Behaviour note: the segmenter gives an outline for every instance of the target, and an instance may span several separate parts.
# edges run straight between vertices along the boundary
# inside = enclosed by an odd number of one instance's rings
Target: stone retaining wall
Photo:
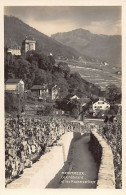
[[[60,145],[61,143],[62,147],[63,159],[64,163],[67,159],[68,154],[71,142],[73,138],[73,132],[68,132],[63,135],[62,136],[58,142],[56,142]]]
[[[97,133],[95,129],[93,129],[91,133],[91,137],[89,147],[93,154],[95,159],[99,166],[98,178],[97,185],[97,189],[115,189],[115,178],[114,169],[113,156],[112,151],[110,147],[101,136]]]
[[[52,147],[50,151],[41,156],[39,160],[35,163],[34,163],[30,169],[27,168],[25,169],[23,174],[19,178],[7,185],[7,189],[44,189],[47,185],[55,176],[64,165],[64,163],[67,159],[67,156],[69,151],[69,147],[73,138],[73,133],[71,132],[66,132],[57,143],[56,145]]]

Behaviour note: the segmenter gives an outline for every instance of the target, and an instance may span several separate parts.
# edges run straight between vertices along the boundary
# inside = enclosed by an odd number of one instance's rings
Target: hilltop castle
[[[36,47],[36,42],[33,38],[29,36],[28,38],[27,35],[24,41],[23,39],[22,46],[22,47],[15,45],[17,46],[12,46],[8,48],[7,52],[12,54],[13,55],[19,55],[24,54],[28,51],[34,50],[35,52],[36,48],[35,45]]]
[[[22,42],[22,52],[25,52],[26,54],[26,52],[31,50],[35,50],[35,46],[36,42],[33,38],[29,37],[25,37],[27,38]]]

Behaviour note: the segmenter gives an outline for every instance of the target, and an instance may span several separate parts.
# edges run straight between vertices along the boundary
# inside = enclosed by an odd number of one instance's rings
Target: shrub
[[[13,94],[5,93],[5,111],[11,113],[9,112],[18,111],[19,107],[19,97],[15,94]]]

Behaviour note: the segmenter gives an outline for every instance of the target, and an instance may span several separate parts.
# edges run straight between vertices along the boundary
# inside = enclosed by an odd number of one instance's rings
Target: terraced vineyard
[[[100,67],[98,68],[100,69],[96,68],[91,67],[93,68],[86,66],[85,67],[79,66],[69,65],[70,68],[72,72],[77,72],[81,74],[79,75],[81,75],[83,79],[87,80],[87,81],[99,86],[102,88],[106,87],[109,84],[114,84],[118,87],[120,88],[121,86],[121,75],[118,75],[114,72],[116,72],[116,68],[114,67],[113,66],[110,70],[110,67]]]

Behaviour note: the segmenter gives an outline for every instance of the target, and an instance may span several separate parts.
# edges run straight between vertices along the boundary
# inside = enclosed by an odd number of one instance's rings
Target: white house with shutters
[[[110,109],[110,103],[105,100],[106,99],[99,98],[99,100],[97,102],[93,103],[93,107],[92,105],[93,109],[93,113],[97,113],[99,111],[106,111]]]

